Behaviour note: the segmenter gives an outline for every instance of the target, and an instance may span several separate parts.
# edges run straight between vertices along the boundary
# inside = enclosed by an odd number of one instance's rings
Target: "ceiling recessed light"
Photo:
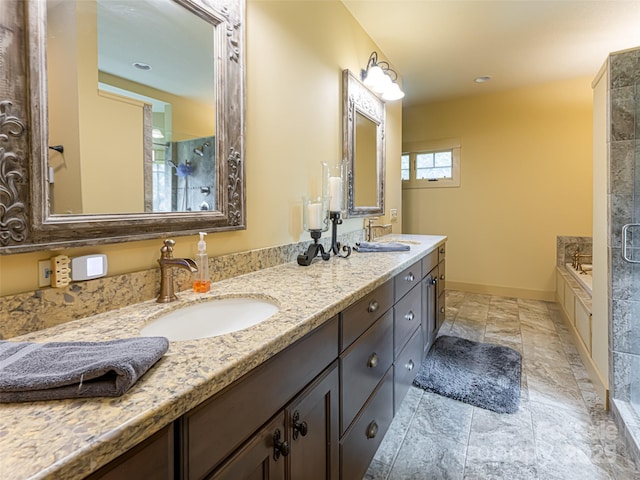
[[[488,76],[484,76],[476,77],[474,80],[475,83],[484,83],[489,81],[493,78],[492,77],[487,75]]]
[[[131,65],[136,68],[144,71],[148,71],[152,69],[151,65],[141,62],[135,62]]]

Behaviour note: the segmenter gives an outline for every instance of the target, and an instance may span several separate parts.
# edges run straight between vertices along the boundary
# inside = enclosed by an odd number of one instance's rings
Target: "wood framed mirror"
[[[385,143],[385,103],[364,85],[348,70],[343,70],[343,156],[347,165],[346,195],[346,217],[360,217],[384,214]]]
[[[196,233],[245,229],[244,133],[245,127],[245,0],[8,0],[0,5],[3,34],[8,41],[0,43],[0,254],[95,244],[114,243]]]

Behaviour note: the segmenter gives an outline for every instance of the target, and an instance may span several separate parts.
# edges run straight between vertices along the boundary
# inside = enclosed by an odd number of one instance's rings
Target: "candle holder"
[[[346,258],[351,254],[351,247],[345,245],[341,247],[340,243],[337,240],[337,226],[343,223],[341,216],[344,206],[344,180],[346,172],[346,162],[342,162],[333,167],[331,173],[328,178],[328,187],[329,203],[330,219],[332,223],[332,235],[331,250],[335,256]]]
[[[309,232],[314,243],[310,245],[305,253],[298,255],[297,259],[297,263],[302,266],[309,266],[315,257],[320,255],[323,260],[327,261],[330,257],[330,253],[325,251],[323,246],[319,243],[322,233],[328,230],[329,219],[328,218],[328,197],[325,196],[312,200],[303,197],[303,228]]]
[[[341,212],[337,211],[330,211],[330,219],[332,223],[332,233],[331,250],[335,256],[342,258],[347,258],[351,254],[352,248],[346,245],[342,245],[337,240],[337,226],[343,223],[341,216]],[[342,254],[340,251],[342,248]]]

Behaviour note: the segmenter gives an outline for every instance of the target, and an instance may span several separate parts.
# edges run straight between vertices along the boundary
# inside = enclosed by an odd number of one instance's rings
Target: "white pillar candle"
[[[323,226],[322,225],[323,214],[322,209],[322,202],[318,203],[309,203],[307,207],[308,227],[311,230],[322,230]]]
[[[342,211],[343,197],[342,179],[339,177],[329,177],[329,187],[330,205],[329,210],[333,212]]]

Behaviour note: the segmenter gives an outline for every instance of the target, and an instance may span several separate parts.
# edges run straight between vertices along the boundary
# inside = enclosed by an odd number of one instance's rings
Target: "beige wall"
[[[589,77],[414,107],[405,107],[403,114],[403,141],[407,143],[456,137],[461,139],[461,184],[459,188],[416,189],[403,191],[404,221],[404,233],[441,234],[449,236],[447,260],[447,287],[465,290],[552,300],[555,287],[554,273],[557,235],[591,236],[592,229],[592,91]]]
[[[356,73],[365,65],[371,52],[378,49],[339,1],[315,2],[278,2],[247,0],[247,129],[246,144],[247,230],[213,234],[206,239],[210,256],[294,242],[309,239],[307,232],[302,232],[301,199],[320,172],[320,161],[336,164],[341,158],[341,73],[346,67]],[[159,254],[160,240],[64,250],[67,255],[76,256],[91,252],[102,252],[108,254],[110,275],[154,267]],[[0,296],[37,289],[37,260],[50,257],[52,252],[0,256]],[[398,179],[402,129],[401,104],[397,102],[387,105],[387,159],[386,208],[401,209],[401,191]],[[197,236],[178,238],[174,253],[178,256],[193,256],[196,252]],[[362,219],[349,219],[339,228],[342,233],[362,228]]]

